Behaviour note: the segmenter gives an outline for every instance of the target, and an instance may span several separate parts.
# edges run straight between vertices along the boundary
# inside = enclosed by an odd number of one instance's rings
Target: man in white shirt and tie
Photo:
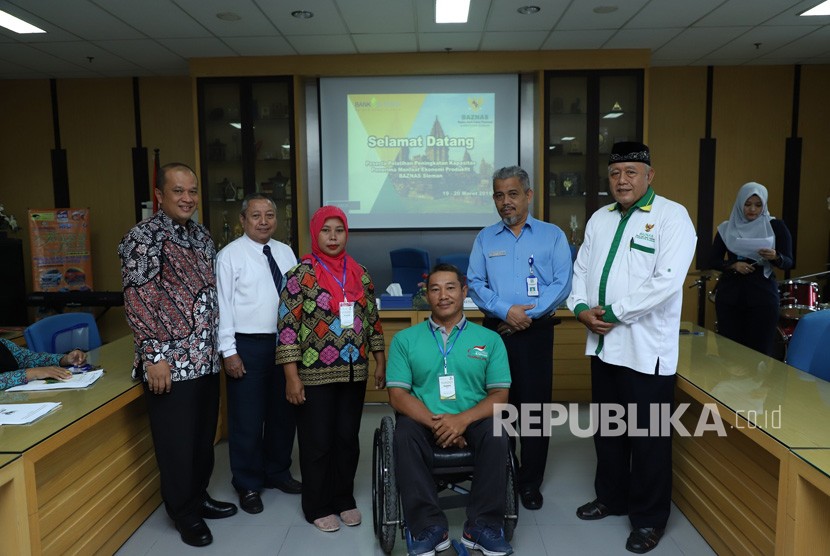
[[[232,484],[239,494],[241,508],[248,513],[260,513],[263,509],[260,493],[263,488],[276,488],[294,494],[301,492],[301,484],[290,475],[291,457],[295,435],[294,408],[286,400],[284,374],[281,367],[275,364],[276,335],[279,306],[279,293],[284,283],[283,275],[298,262],[290,247],[271,238],[277,226],[276,206],[269,197],[258,193],[249,195],[243,200],[240,219],[245,234],[230,243],[218,253],[216,267],[219,308],[219,349],[222,353],[227,380],[229,450]]]

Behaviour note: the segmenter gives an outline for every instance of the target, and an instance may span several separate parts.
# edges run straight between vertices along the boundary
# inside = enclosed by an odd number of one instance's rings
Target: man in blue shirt
[[[512,378],[509,402],[517,407],[524,403],[551,403],[553,362],[553,313],[570,293],[572,276],[571,250],[564,232],[555,225],[537,220],[528,214],[533,195],[527,172],[517,165],[496,170],[493,177],[493,198],[502,221],[483,229],[477,236],[472,249],[467,275],[472,299],[485,314],[484,326],[497,331],[502,335],[507,349]],[[518,483],[522,504],[529,510],[539,509],[544,501],[540,490],[546,465],[549,437],[543,434],[533,437],[522,437]],[[531,413],[539,418],[541,411]]]

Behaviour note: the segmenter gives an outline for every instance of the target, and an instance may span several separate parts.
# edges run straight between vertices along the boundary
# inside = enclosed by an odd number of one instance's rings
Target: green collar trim
[[[656,194],[651,186],[649,186],[646,192],[631,208],[638,208],[649,213],[651,211]],[[616,210],[622,212],[622,209],[618,202],[614,202],[608,209],[610,211],[614,211]]]

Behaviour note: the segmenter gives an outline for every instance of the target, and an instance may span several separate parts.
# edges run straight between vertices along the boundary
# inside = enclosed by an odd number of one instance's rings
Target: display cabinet
[[[218,249],[242,234],[238,216],[243,198],[249,193],[260,192],[268,195],[276,202],[278,223],[274,238],[289,245],[297,252],[296,195],[292,81],[290,77],[245,77],[241,78],[201,78],[197,81],[201,166],[202,220],[209,229]]]
[[[642,140],[643,128],[643,87],[644,71],[640,69],[626,70],[564,71],[548,71],[545,75],[545,98],[544,130],[545,142],[544,165],[545,192],[544,215],[546,220],[557,225],[567,233],[572,244],[580,245],[586,220],[599,206],[612,202],[608,190],[607,159],[614,142]]]

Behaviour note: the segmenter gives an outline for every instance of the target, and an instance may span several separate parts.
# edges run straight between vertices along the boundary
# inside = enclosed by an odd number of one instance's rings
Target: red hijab
[[[339,314],[339,303],[343,301],[343,289],[338,283],[343,277],[344,263],[346,267],[345,293],[349,302],[356,302],[363,298],[365,294],[362,281],[363,269],[354,259],[347,255],[345,249],[335,256],[328,255],[320,249],[318,242],[319,234],[325,222],[330,218],[340,219],[346,231],[346,240],[348,240],[348,225],[346,215],[337,207],[328,205],[322,207],[315,212],[310,221],[310,227],[312,247],[312,253],[302,258],[311,260],[317,280],[320,286],[332,294],[332,298],[330,308],[334,314]]]

